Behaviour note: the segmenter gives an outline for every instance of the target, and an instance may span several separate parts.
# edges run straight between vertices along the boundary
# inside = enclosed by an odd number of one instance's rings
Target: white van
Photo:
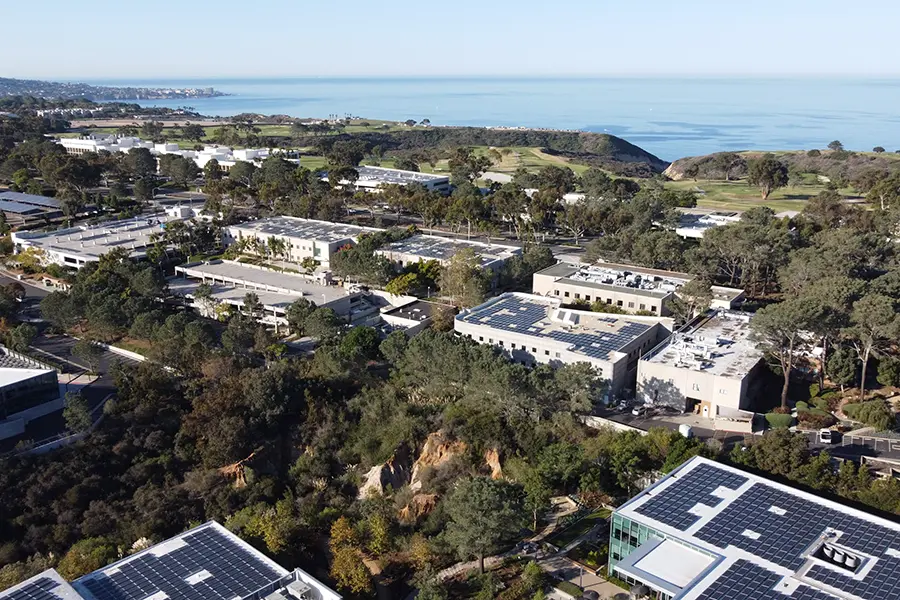
[[[832,430],[828,429],[821,429],[818,436],[819,438],[819,442],[825,444],[832,444],[835,440]]]

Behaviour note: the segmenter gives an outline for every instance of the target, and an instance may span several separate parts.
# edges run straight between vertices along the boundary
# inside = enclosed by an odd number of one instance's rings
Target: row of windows
[[[646,304],[640,303],[638,306],[638,310],[648,310]],[[627,308],[631,309],[635,308],[635,302],[627,302]],[[650,305],[649,310],[651,312],[657,312],[657,305]],[[622,300],[618,300],[615,304],[619,307],[624,307],[624,304]],[[591,296],[587,294],[584,295],[584,300],[590,302],[591,300]],[[606,303],[612,306],[613,302],[613,298],[607,298]],[[574,293],[574,299],[581,299],[581,293]],[[570,297],[570,292],[565,291],[563,296],[567,298]],[[560,294],[560,290],[554,290],[554,295],[559,296]],[[594,299],[599,302],[603,299],[598,296]]]
[[[692,386],[692,390],[695,391],[700,391],[700,385],[697,383],[693,383]],[[723,395],[728,394],[728,390],[725,388],[719,388],[719,393]]]

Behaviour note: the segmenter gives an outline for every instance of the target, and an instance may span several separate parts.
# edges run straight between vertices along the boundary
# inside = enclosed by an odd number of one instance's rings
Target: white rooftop
[[[230,229],[257,235],[261,237],[275,236],[328,243],[332,243],[346,240],[354,240],[363,233],[380,231],[382,230],[346,224],[284,216],[276,216],[229,226]]]
[[[50,369],[16,368],[5,368],[0,368],[0,388],[1,388],[49,373],[55,373]]]
[[[521,253],[521,249],[515,246],[482,243],[477,241],[447,238],[439,236],[425,235],[415,235],[409,238],[388,244],[379,248],[378,253],[388,255],[396,253],[419,257],[426,261],[430,260],[447,261],[461,250],[470,247],[480,258],[480,263],[483,268],[498,261],[504,261],[513,256]]]
[[[164,215],[154,215],[118,221],[113,221],[94,226],[82,226],[50,232],[13,232],[14,241],[50,251],[79,256],[87,260],[95,260],[105,253],[118,248],[125,248],[131,251],[133,255],[140,255],[145,248],[153,243],[152,235],[162,233],[166,223],[180,219]]]
[[[644,571],[656,574],[660,579],[673,584],[679,588],[684,588],[714,562],[713,557],[668,539],[663,541],[635,563],[635,566]]]
[[[359,177],[358,182],[373,182],[391,184],[427,183],[434,182],[449,181],[448,175],[442,175],[372,166],[360,166],[355,168]]]
[[[667,364],[686,369],[701,371],[715,375],[741,379],[759,362],[763,355],[751,337],[750,314],[733,311],[717,310],[692,321],[676,332],[665,342],[644,355],[641,360],[659,364]]]
[[[223,260],[204,263],[193,263],[176,267],[176,272],[190,278],[215,280],[220,284],[214,291],[224,298],[233,298],[236,292],[242,298],[247,291],[257,292],[264,304],[262,292],[271,294],[272,305],[277,305],[287,299],[291,302],[303,296],[320,306],[351,294],[342,286],[322,285],[300,276]],[[236,285],[235,292],[229,292],[226,283]],[[179,282],[180,289],[186,290],[190,288],[189,284]],[[170,282],[170,290],[174,283]]]

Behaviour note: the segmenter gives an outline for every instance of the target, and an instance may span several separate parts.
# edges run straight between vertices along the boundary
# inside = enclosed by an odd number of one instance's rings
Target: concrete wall
[[[724,377],[707,372],[678,367],[673,364],[665,364],[642,360],[639,364],[637,378],[637,395],[639,400],[649,403],[662,403],[666,405],[685,407],[686,399],[689,398],[701,401],[700,416],[712,418],[716,416],[719,406],[734,410],[747,408],[746,387],[746,377],[741,379]]]

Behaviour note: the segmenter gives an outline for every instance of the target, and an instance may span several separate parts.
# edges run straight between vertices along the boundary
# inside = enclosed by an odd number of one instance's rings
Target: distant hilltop
[[[27,96],[51,99],[87,99],[95,101],[107,101],[206,98],[224,96],[227,95],[212,88],[164,88],[95,86],[82,83],[67,83],[5,78],[0,78],[0,97],[9,96]]]

